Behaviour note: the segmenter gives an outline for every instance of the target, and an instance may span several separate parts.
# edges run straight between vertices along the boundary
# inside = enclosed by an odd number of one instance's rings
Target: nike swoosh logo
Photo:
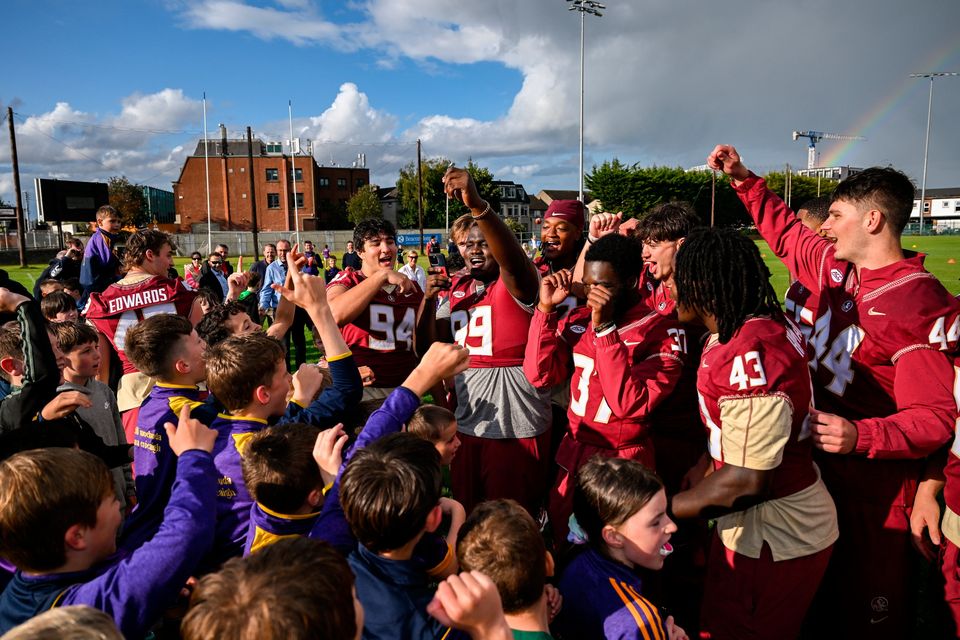
[[[624,341],[623,344],[627,346],[633,346],[641,344],[641,341]]]
[[[885,316],[886,314],[882,312],[876,311],[874,307],[871,307],[868,311],[868,315],[873,316]]]
[[[882,622],[887,619],[888,619],[889,616],[885,616],[878,619],[875,619],[871,618],[870,621],[871,624],[876,624]]]

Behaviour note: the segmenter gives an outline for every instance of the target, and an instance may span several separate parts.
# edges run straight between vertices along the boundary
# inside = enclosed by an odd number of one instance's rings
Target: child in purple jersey
[[[314,426],[298,423],[272,427],[251,436],[247,444],[241,461],[244,481],[250,494],[255,501],[250,514],[250,523],[247,533],[244,556],[258,552],[284,538],[307,536],[320,513],[326,486],[332,483],[335,475],[323,471],[325,455],[330,457],[338,464],[340,452],[348,437],[339,426],[323,431]]]
[[[184,407],[189,407],[192,417],[209,426],[217,414],[213,406],[204,402],[198,384],[204,381],[206,373],[204,355],[206,346],[187,318],[174,314],[158,314],[144,320],[127,331],[126,354],[139,370],[156,381],[147,398],[140,407],[133,439],[135,480],[137,505],[126,525],[121,547],[134,549],[150,538],[160,525],[163,512],[168,502],[176,473],[177,460],[167,441],[164,424],[175,419]]]
[[[69,449],[53,448],[20,453],[0,464],[0,554],[18,567],[18,572],[0,598],[0,634],[52,607],[85,604],[109,613],[125,637],[142,638],[171,604],[212,542],[214,525],[215,475],[211,453],[217,434],[191,418],[185,408],[176,427],[168,422],[166,429],[171,448],[180,458],[173,492],[160,529],[150,541],[120,561],[113,557],[121,515],[110,474],[102,462],[86,452]]]
[[[325,286],[321,278],[293,272],[293,289],[275,287],[284,298],[304,308],[313,320],[331,366],[341,363],[352,380],[347,393],[338,388],[335,374],[335,384],[315,398],[322,384],[322,374],[316,366],[303,366],[293,377],[287,372],[283,347],[277,340],[259,332],[230,337],[207,351],[207,386],[227,411],[218,415],[212,426],[220,435],[214,453],[216,466],[220,473],[218,499],[218,522],[215,548],[210,560],[213,567],[229,557],[241,554],[245,544],[253,500],[244,482],[240,460],[249,439],[272,421],[283,416],[286,423],[295,419],[287,410],[287,399],[292,383],[293,391],[292,402],[303,408],[301,414],[334,416],[342,413],[359,399],[361,383],[350,353],[327,305]],[[293,251],[288,257],[291,266],[295,264],[296,256]],[[309,422],[323,422],[318,418]]]
[[[635,639],[662,638],[672,640],[686,640],[687,634],[674,624],[672,616],[663,620],[656,606],[641,595],[643,589],[637,569],[659,570],[672,549],[669,540],[677,528],[666,513],[667,501],[662,482],[639,462],[627,459],[596,456],[578,470],[574,499],[574,517],[571,521],[571,537],[587,546],[564,570],[559,585],[565,603],[552,628],[557,637],[566,640],[584,638]]]

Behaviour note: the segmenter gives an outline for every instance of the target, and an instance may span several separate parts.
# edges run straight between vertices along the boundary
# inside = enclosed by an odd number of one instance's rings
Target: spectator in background
[[[305,265],[301,268],[301,272],[308,275],[319,276],[321,271],[322,266],[316,253],[315,253],[312,241],[303,240],[303,255],[306,260]],[[324,262],[329,255],[329,251],[326,246],[323,254]]]
[[[184,281],[191,289],[196,290],[200,288],[200,281],[203,275],[202,262],[202,254],[196,251],[191,254],[191,262],[184,266]]]
[[[104,205],[96,212],[96,223],[97,227],[86,246],[83,256],[80,273],[80,281],[84,289],[81,301],[81,307],[85,304],[87,297],[93,292],[102,292],[119,277],[118,271],[121,264],[120,260],[115,253],[115,245],[119,238],[122,223],[118,211],[109,205]]]
[[[425,290],[426,284],[426,275],[422,267],[417,264],[418,254],[414,249],[406,253],[407,261],[398,271],[419,284],[422,290]]]
[[[287,270],[286,257],[292,245],[286,240],[281,240],[276,243],[277,258],[266,267],[265,277],[260,290],[260,315],[268,317],[272,322],[279,302],[279,295],[272,288],[273,284],[284,285]]]
[[[327,284],[339,273],[340,269],[337,268],[336,260],[337,260],[336,256],[331,254],[329,258],[326,259],[325,280]]]
[[[227,245],[223,244],[218,244],[216,247],[215,252],[221,256],[222,260],[222,264],[221,269],[225,278],[234,272],[234,267],[228,262],[229,251]]]
[[[207,267],[199,281],[199,288],[209,290],[220,295],[220,301],[224,300],[228,291],[228,286],[226,277],[223,272],[223,267],[224,261],[222,257],[219,253],[214,252],[208,255]]]
[[[266,268],[276,259],[277,253],[275,244],[265,244],[262,251],[263,259],[256,262],[254,264],[250,269],[251,273],[257,273],[260,277],[260,286],[262,286],[266,276]],[[259,291],[259,286],[257,290]]]
[[[330,250],[328,244],[324,244],[324,246],[322,252],[323,259],[325,260],[330,257]]]
[[[71,246],[65,252],[63,256],[53,259],[40,275],[37,279],[34,289],[34,298],[40,299],[39,283],[45,280],[52,279],[63,282],[69,279],[80,277],[82,253]]]
[[[346,243],[346,250],[342,262],[342,268],[351,268],[357,270],[361,269],[361,260],[359,254],[355,251],[354,244],[351,240]]]

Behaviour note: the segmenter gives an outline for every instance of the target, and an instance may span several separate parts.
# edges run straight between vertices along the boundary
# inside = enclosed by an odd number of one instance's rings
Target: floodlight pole
[[[20,183],[19,167],[14,124],[14,116],[12,107],[8,107],[7,112],[11,149],[11,155],[15,194],[16,194],[16,222],[18,238],[18,243],[20,267],[27,267],[25,239],[27,228],[24,218],[24,212],[22,200],[22,193]]]
[[[918,73],[910,74],[910,78],[929,78],[929,86],[928,109],[925,138],[923,169],[922,175],[921,192],[921,197],[918,204],[919,224],[919,234],[922,235],[923,231],[923,209],[925,201],[925,190],[927,174],[928,155],[932,110],[933,86],[935,77],[959,76],[959,72],[931,72],[929,73]]]
[[[580,77],[579,100],[579,141],[578,186],[579,200],[584,203],[584,92],[584,56],[585,14],[589,13],[597,17],[601,17],[600,9],[606,9],[605,5],[593,0],[567,0],[570,4],[567,10],[578,11],[580,15]]]

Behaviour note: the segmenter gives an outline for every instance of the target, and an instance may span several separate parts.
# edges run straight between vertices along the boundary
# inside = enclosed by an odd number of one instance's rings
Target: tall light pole
[[[919,232],[922,236],[923,228],[923,210],[925,199],[925,189],[927,172],[929,141],[931,124],[932,105],[934,77],[959,76],[959,72],[931,72],[929,73],[918,73],[910,74],[910,78],[929,78],[930,82],[929,87],[928,109],[925,140],[923,168],[921,190],[921,197],[918,204],[919,222]]]
[[[567,10],[580,12],[580,82],[579,105],[579,172],[578,176],[579,194],[579,201],[584,202],[583,184],[584,176],[583,160],[584,116],[584,37],[585,15],[589,14],[599,17],[603,15],[599,10],[606,9],[605,5],[593,0],[567,0],[570,5]]]

